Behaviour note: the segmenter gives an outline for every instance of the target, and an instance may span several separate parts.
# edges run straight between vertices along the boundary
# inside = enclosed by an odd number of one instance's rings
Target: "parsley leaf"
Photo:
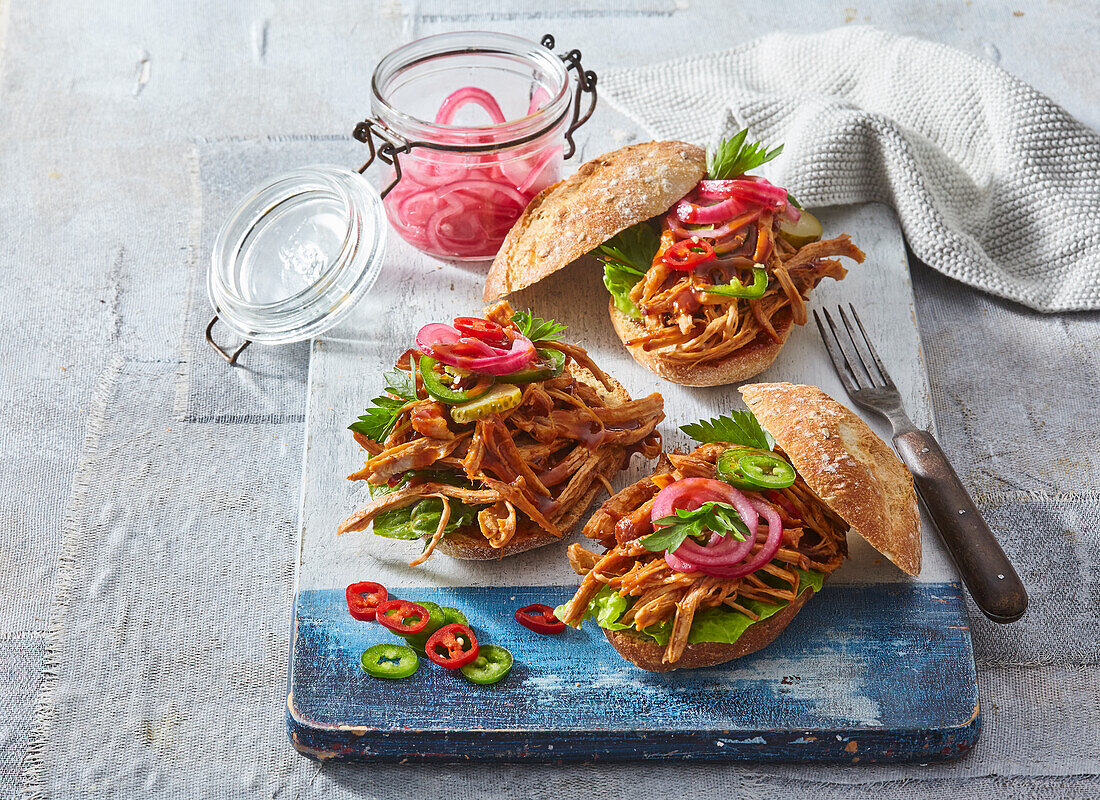
[[[769,151],[759,142],[746,143],[748,128],[737,133],[730,139],[721,141],[717,147],[707,149],[707,174],[710,179],[734,179],[777,157],[783,150],[782,144]]]
[[[735,411],[729,416],[722,416],[706,421],[702,421],[681,426],[681,430],[697,441],[704,443],[713,442],[735,444],[770,451],[774,444],[774,439],[764,430],[750,411]]]
[[[414,377],[412,373],[394,369],[384,374],[384,389],[387,393],[372,399],[372,406],[367,409],[349,429],[379,443],[383,441],[392,429],[405,404],[417,400]]]
[[[640,543],[647,549],[653,552],[676,550],[688,536],[699,536],[709,533],[717,533],[724,536],[729,534],[740,541],[744,541],[749,532],[733,505],[719,502],[707,502],[695,510],[676,509],[674,514],[654,521],[655,532],[641,539]]]
[[[604,283],[619,310],[635,319],[641,319],[641,313],[628,294],[648,271],[659,248],[659,237],[648,223],[639,223],[621,232],[597,248],[597,256],[604,266]]]
[[[408,371],[397,369],[390,370],[384,373],[384,390],[389,393],[406,401],[413,401],[417,400],[415,377],[414,378],[415,363],[412,370]]]
[[[513,314],[511,319],[519,328],[521,333],[533,342],[544,341],[560,340],[562,333],[567,327],[553,320],[546,320],[533,316],[530,311],[518,311]]]

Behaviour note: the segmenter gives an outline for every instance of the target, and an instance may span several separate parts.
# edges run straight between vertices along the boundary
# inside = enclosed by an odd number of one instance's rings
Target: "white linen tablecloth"
[[[2,442],[0,595],[0,797],[479,797],[520,798],[722,796],[762,798],[1093,797],[1100,795],[1100,618],[1100,461],[1095,430],[1100,429],[1100,318],[1097,314],[1045,315],[970,289],[925,267],[914,270],[918,311],[942,443],[1028,584],[1033,604],[1023,621],[1004,628],[971,613],[985,728],[972,755],[951,764],[837,767],[793,765],[391,766],[318,765],[299,756],[285,740],[283,714],[307,363],[306,345],[249,349],[244,368],[228,369],[201,341],[208,314],[204,283],[212,235],[239,194],[267,175],[312,162],[362,163],[362,148],[346,136],[367,110],[371,68],[397,42],[449,29],[490,28],[535,37],[550,31],[599,71],[664,61],[690,52],[722,50],[769,31],[813,32],[859,22],[947,43],[1020,75],[1093,129],[1100,124],[1093,7],[1086,1],[1016,9],[988,0],[922,6],[897,0],[848,7],[781,0],[763,5],[665,0],[603,0],[576,7],[523,0],[492,0],[466,6],[443,0],[198,3],[0,1],[0,272]],[[646,136],[637,123],[605,103],[579,137],[583,158]]]

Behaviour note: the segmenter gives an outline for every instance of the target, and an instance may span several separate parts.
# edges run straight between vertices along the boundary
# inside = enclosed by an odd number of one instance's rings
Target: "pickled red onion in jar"
[[[383,201],[390,222],[400,235],[413,246],[438,257],[471,260],[492,258],[532,198],[559,178],[562,148],[553,131],[530,142],[487,152],[463,153],[420,147],[400,156],[401,178]],[[441,105],[434,120],[437,125],[450,126],[460,110],[470,105],[480,108],[490,126],[507,122],[498,102],[489,92],[475,87],[464,87],[450,94]],[[464,135],[443,136],[432,144],[470,144],[469,128],[455,128]],[[533,92],[527,114],[537,112],[550,97],[542,87]],[[486,126],[484,136],[474,138],[474,143],[492,144],[492,129]]]

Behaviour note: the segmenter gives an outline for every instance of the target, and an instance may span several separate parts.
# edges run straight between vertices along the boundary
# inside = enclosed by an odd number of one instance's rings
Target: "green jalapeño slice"
[[[387,643],[375,645],[364,651],[361,657],[361,666],[363,670],[373,677],[388,679],[402,679],[410,676],[417,671],[419,659],[415,651],[407,646]]]
[[[496,645],[483,645],[479,647],[478,656],[472,661],[461,668],[462,674],[475,684],[484,685],[494,684],[504,678],[511,670],[513,663],[513,657],[507,649]]]
[[[716,470],[718,477],[736,488],[753,491],[764,489],[777,489],[789,487],[795,482],[797,475],[793,467],[783,459],[773,453],[762,450],[749,448],[730,448],[719,457]]]

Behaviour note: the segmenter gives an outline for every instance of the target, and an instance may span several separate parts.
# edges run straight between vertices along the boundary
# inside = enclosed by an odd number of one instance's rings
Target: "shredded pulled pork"
[[[846,234],[829,240],[810,243],[796,249],[778,234],[780,221],[768,213],[758,221],[748,223],[733,241],[740,243],[720,257],[689,271],[672,270],[661,258],[677,237],[666,229],[652,267],[629,293],[641,312],[644,333],[626,342],[660,354],[666,360],[692,365],[718,360],[759,340],[780,342],[779,328],[791,322],[803,326],[807,320],[806,302],[812,289],[826,276],[841,281],[847,272],[836,257],[844,256],[860,263],[865,257]],[[732,279],[751,285],[753,266],[763,266],[769,275],[768,289],[760,299],[736,298],[707,292],[709,287],[730,284]]]
[[[773,559],[759,571],[737,579],[674,571],[666,564],[663,552],[649,552],[638,539],[651,532],[650,507],[660,486],[685,477],[715,477],[715,463],[726,445],[704,444],[689,454],[670,454],[670,462],[651,477],[643,479],[607,500],[585,526],[584,534],[608,548],[602,556],[574,543],[569,550],[570,565],[585,577],[573,598],[568,602],[559,618],[568,624],[579,624],[591,600],[607,585],[633,602],[619,621],[640,630],[668,621],[672,630],[662,659],[665,664],[678,661],[688,644],[688,637],[696,610],[724,605],[757,620],[759,616],[742,603],[751,599],[771,603],[792,601],[801,593],[796,568],[831,573],[847,555],[845,535],[848,525],[827,507],[799,477],[791,487],[766,494],[747,493],[775,507],[783,523],[783,543]]]
[[[580,364],[608,389],[614,385],[580,346],[557,342],[539,342],[539,346],[554,347],[566,356],[567,368],[560,376],[523,385],[520,405],[466,424],[453,423],[444,404],[432,399],[418,386],[418,400],[406,404],[385,442],[376,442],[356,433],[356,439],[370,456],[362,469],[348,477],[376,486],[391,485],[406,477],[404,486],[379,496],[349,517],[340,527],[338,533],[364,530],[375,517],[386,511],[407,507],[431,496],[444,500],[444,517],[425,551],[413,564],[423,563],[445,534],[446,522],[454,513],[448,498],[476,508],[477,527],[492,547],[501,551],[520,530],[538,529],[560,538],[563,522],[573,519],[578,503],[587,503],[594,486],[604,490],[635,452],[654,459],[662,450],[656,427],[665,416],[660,394],[620,403],[575,377],[568,363]],[[513,329],[511,308],[503,301],[488,310],[486,317]],[[398,362],[398,369],[412,369],[407,355]]]

